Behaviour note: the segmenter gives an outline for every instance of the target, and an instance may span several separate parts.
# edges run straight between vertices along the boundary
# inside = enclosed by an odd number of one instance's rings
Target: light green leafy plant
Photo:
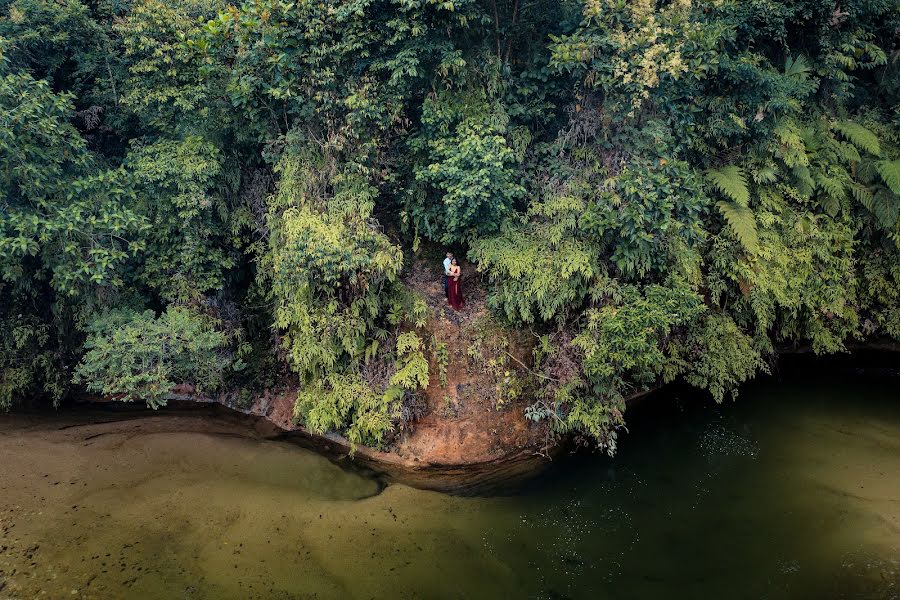
[[[185,307],[171,306],[158,317],[151,311],[136,312],[125,310],[116,310],[103,314],[89,323],[87,329],[86,353],[75,370],[74,380],[93,392],[124,401],[142,400],[154,409],[164,405],[175,384],[191,383],[199,393],[215,392],[221,387],[224,376],[232,362],[225,334],[216,329],[216,321],[201,313]]]

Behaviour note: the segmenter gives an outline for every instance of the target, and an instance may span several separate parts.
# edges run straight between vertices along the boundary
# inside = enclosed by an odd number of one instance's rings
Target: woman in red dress
[[[461,286],[460,277],[461,271],[456,259],[452,258],[451,264],[448,275],[449,279],[448,286],[448,300],[450,305],[456,310],[460,310],[463,306],[464,302],[461,290]]]

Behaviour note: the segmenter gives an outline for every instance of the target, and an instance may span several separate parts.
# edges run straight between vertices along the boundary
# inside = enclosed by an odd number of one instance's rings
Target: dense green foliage
[[[285,366],[300,389],[295,416],[315,431],[343,430],[354,443],[381,444],[409,418],[411,401],[428,383],[425,303],[403,281],[409,257],[422,248],[447,243],[484,273],[494,317],[536,334],[530,419],[549,419],[556,431],[581,431],[613,450],[628,395],[658,382],[682,379],[722,399],[766,366],[780,347],[807,346],[820,353],[844,351],[850,341],[900,336],[900,8],[899,0],[853,0],[841,4],[808,0],[580,0],[524,2],[520,0],[248,0],[231,5],[223,0],[0,0],[0,399],[2,407],[28,395],[58,400],[77,388],[160,404],[173,384],[192,383],[207,390],[243,388]]]
[[[158,319],[150,309],[141,313],[124,310],[114,310],[94,318],[87,328],[86,352],[75,372],[75,381],[84,384],[88,390],[109,396],[120,395],[122,400],[144,399],[153,408],[159,406],[177,383],[191,381],[200,392],[214,391],[221,386],[224,372],[232,366],[240,367],[227,353],[227,338],[222,332],[216,330],[214,321],[204,314],[198,314],[184,307],[170,306]]]

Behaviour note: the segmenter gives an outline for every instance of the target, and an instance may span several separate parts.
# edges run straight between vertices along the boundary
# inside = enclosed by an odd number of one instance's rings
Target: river
[[[698,394],[672,389],[634,411],[616,457],[584,456],[565,458],[527,487],[491,497],[459,497],[390,484],[347,470],[290,443],[267,439],[236,418],[177,412],[115,414],[74,409],[53,414],[0,414],[0,598],[511,598],[884,599],[900,597],[900,396],[896,379],[815,376],[758,383],[746,387],[737,401],[713,407]]]

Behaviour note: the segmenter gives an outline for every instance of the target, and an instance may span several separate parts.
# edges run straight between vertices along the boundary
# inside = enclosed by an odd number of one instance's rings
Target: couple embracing
[[[444,271],[443,280],[446,296],[451,307],[456,310],[460,310],[464,304],[460,283],[461,274],[461,270],[457,260],[454,256],[452,252],[447,252],[446,257],[443,262]]]

